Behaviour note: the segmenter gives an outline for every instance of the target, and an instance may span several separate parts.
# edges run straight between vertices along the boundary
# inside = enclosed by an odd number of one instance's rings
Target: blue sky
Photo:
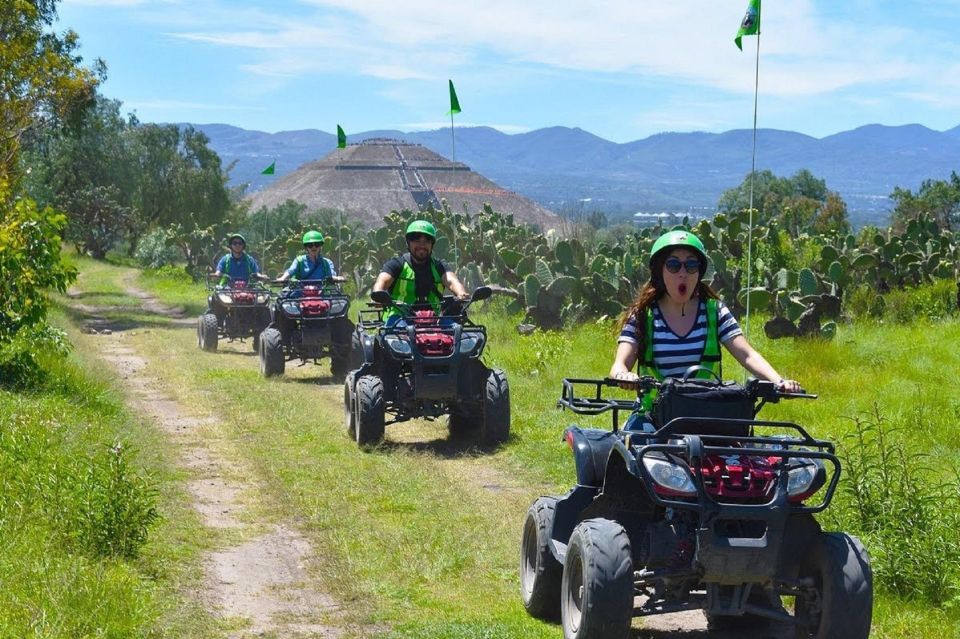
[[[732,43],[748,0],[483,0],[259,0],[61,0],[58,28],[78,31],[84,59],[102,58],[109,67],[103,94],[124,102],[124,109],[149,122],[225,123],[268,132],[313,128],[334,132],[337,122],[349,133],[378,129],[422,130],[449,126],[447,78],[454,80],[462,109],[456,126],[492,126],[510,134],[556,125],[581,128],[620,143],[667,131],[721,131],[752,126],[756,37],[745,38],[743,54]],[[797,131],[819,137],[871,123],[892,125],[918,123],[940,131],[960,124],[960,0],[767,0],[763,5],[760,50],[759,126]]]

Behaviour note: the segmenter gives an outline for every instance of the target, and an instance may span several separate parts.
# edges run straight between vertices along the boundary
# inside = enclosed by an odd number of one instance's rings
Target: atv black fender
[[[365,364],[372,364],[374,361],[374,350],[375,336],[362,332],[354,332],[354,336],[358,338],[358,342],[354,342],[354,347],[359,349],[362,359]]]
[[[569,426],[564,433],[564,438],[571,447],[576,467],[578,485],[602,488],[607,471],[607,463],[614,454],[618,461],[623,463],[631,474],[638,476],[635,460],[617,434],[611,431],[600,429],[582,429],[576,426]]]

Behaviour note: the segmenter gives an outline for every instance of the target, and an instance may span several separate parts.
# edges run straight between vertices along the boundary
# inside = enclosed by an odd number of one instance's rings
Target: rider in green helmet
[[[324,280],[329,279],[342,280],[337,275],[333,262],[329,259],[320,255],[320,251],[324,243],[324,237],[320,231],[312,230],[305,233],[302,238],[305,253],[295,258],[288,269],[280,276],[279,281],[283,282],[289,279],[300,280]]]
[[[640,376],[632,370],[636,363],[641,374],[663,379],[667,377],[682,377],[690,366],[701,366],[720,377],[721,343],[745,369],[758,378],[775,382],[786,392],[800,392],[800,386],[796,381],[785,379],[748,343],[736,319],[714,292],[702,279],[707,269],[707,256],[702,240],[687,230],[674,230],[661,235],[654,243],[649,257],[650,277],[623,318],[615,357],[609,376],[629,382],[634,381]],[[711,376],[707,371],[699,371],[698,377]]]
[[[229,252],[221,257],[211,277],[219,278],[218,287],[230,287],[235,282],[247,282],[253,279],[270,280],[268,276],[262,273],[258,264],[254,258],[245,251],[246,241],[242,234],[235,232],[227,236]],[[223,322],[228,310],[216,295],[209,295],[208,300],[208,312],[217,316],[219,322]]]
[[[446,262],[432,256],[432,252],[437,236],[436,229],[432,223],[426,220],[415,220],[407,226],[405,234],[408,252],[385,262],[373,287],[374,291],[388,291],[394,300],[417,306],[432,307],[438,312],[445,287],[450,289],[454,296],[464,300],[470,296],[454,271]],[[399,320],[399,313],[390,308],[385,314],[385,320],[391,325]]]
[[[260,272],[259,266],[254,258],[245,252],[246,241],[243,235],[239,233],[232,233],[226,238],[230,252],[226,254],[218,261],[213,277],[229,276],[231,281],[236,280],[248,281],[255,278],[260,279],[269,279],[269,277]],[[227,284],[227,278],[223,278],[221,285]]]

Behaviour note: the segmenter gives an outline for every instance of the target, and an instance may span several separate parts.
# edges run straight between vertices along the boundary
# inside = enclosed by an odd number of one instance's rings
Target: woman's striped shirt
[[[699,365],[705,346],[707,331],[706,303],[702,298],[698,305],[698,316],[693,326],[686,336],[677,335],[665,322],[657,304],[652,305],[653,317],[653,349],[654,361],[658,369],[664,377],[681,377],[690,366]],[[722,302],[718,302],[718,334],[721,345],[743,332],[736,319]],[[639,345],[638,330],[642,336],[646,329],[646,321],[634,315],[625,323],[617,342],[626,342]],[[643,360],[643,353],[638,353],[638,360]]]

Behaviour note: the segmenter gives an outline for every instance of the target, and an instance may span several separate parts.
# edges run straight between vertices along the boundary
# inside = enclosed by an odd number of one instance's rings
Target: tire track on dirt
[[[229,635],[237,639],[260,636],[334,638],[343,635],[342,629],[328,622],[340,609],[307,572],[316,555],[310,543],[291,521],[266,524],[248,521],[248,507],[257,502],[259,489],[252,470],[225,453],[230,447],[220,422],[214,417],[188,415],[186,410],[147,374],[154,363],[137,351],[132,339],[136,332],[113,328],[104,314],[116,309],[76,303],[70,295],[69,305],[84,316],[80,326],[82,332],[98,334],[100,356],[114,368],[130,409],[151,418],[164,433],[175,450],[178,463],[193,476],[186,487],[205,526],[245,540],[211,553],[205,561],[203,591],[197,594],[215,615],[230,620],[230,627],[243,627]],[[128,294],[140,299],[142,311],[167,317],[177,326],[190,326],[195,323],[179,309],[169,309],[131,284],[132,274],[122,279]]]

